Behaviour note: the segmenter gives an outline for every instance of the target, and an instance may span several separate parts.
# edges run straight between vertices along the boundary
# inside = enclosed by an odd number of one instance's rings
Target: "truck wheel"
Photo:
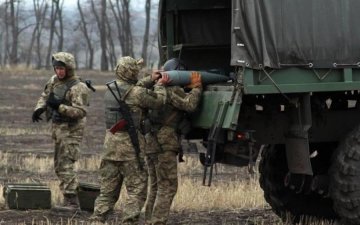
[[[270,205],[275,213],[285,222],[289,223],[305,222],[306,218],[303,216],[309,216],[321,218],[332,218],[336,215],[332,209],[332,202],[330,198],[325,198],[315,193],[294,193],[296,192],[284,186],[284,179],[288,171],[285,149],[285,145],[276,145],[274,146],[270,146],[263,150],[259,167],[260,177],[260,185],[264,192],[265,199]]]
[[[330,172],[331,176],[330,180],[331,184],[330,189],[330,193],[334,203],[334,209],[339,216],[344,220],[344,224],[360,224],[360,126],[358,126],[342,141],[334,154]]]

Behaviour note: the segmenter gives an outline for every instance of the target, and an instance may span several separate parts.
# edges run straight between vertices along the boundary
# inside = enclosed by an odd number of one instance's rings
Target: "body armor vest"
[[[183,117],[183,113],[171,105],[169,104],[165,104],[161,109],[149,111],[149,117],[152,124],[158,129],[162,126],[169,126],[175,128],[173,129],[177,129],[177,126],[182,119]]]
[[[54,87],[52,91],[54,93],[54,97],[62,102],[62,104],[69,105],[72,103],[65,99],[67,93],[70,89],[73,86],[79,83],[80,81],[77,79],[73,79],[68,81],[67,81],[64,83],[54,86]],[[52,114],[52,121],[55,122],[76,122],[76,120],[65,116],[60,114],[58,111],[54,110]]]
[[[119,106],[120,107],[118,103],[112,94],[110,90],[106,90],[104,99],[105,107],[105,118],[106,128],[108,129],[120,120],[123,119],[123,116],[119,110]],[[115,86],[116,85],[111,85],[111,88],[119,100],[125,101],[127,95],[131,90],[134,86],[132,85],[124,84],[120,84],[122,85],[118,85],[120,94],[122,96],[118,96],[118,91]],[[134,122],[135,127],[139,129],[142,115],[142,111],[140,110],[131,110],[130,114]],[[133,108],[132,105],[128,104],[130,108]]]

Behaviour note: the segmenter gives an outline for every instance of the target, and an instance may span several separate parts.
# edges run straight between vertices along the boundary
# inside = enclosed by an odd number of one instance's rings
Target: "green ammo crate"
[[[3,195],[7,206],[10,209],[19,209],[23,210],[30,209],[51,209],[51,192],[49,188],[46,184],[32,183],[21,183],[17,184],[13,183],[11,184],[5,184],[3,191]]]
[[[81,210],[88,211],[93,211],[94,209],[94,204],[96,199],[100,192],[100,185],[93,184],[89,183],[84,183],[80,182],[79,185],[78,192],[78,196]]]

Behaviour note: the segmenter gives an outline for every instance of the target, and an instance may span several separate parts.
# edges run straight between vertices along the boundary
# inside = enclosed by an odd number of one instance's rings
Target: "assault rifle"
[[[96,92],[96,90],[92,85],[92,81],[90,80],[85,80],[85,82],[84,82],[89,89],[90,89],[94,92]]]
[[[135,150],[136,159],[138,163],[140,170],[144,170],[142,164],[140,160],[140,146],[137,133],[137,130],[134,123],[133,119],[132,119],[130,107],[128,106],[122,98],[121,95],[119,88],[115,80],[110,82],[106,83],[107,86],[110,91],[119,105],[118,109],[122,115],[124,119],[121,119],[110,129],[112,133],[117,131],[126,125],[129,136],[132,144]],[[112,83],[115,87],[118,95],[116,95],[111,87]]]

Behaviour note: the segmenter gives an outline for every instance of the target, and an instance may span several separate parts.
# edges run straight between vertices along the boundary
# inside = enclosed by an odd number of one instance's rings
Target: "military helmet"
[[[139,72],[143,65],[143,60],[142,58],[138,59],[135,59],[129,56],[124,56],[126,57],[122,57],[118,60],[117,65],[115,70],[116,74],[117,77],[123,80],[130,81],[135,81],[137,80],[137,76]]]
[[[164,65],[163,68],[164,71],[179,70],[186,70],[187,68],[187,67],[183,61],[177,58],[173,58],[168,60],[167,60]]]
[[[72,54],[65,52],[59,52],[52,55],[52,62],[53,66],[64,66],[68,69],[71,70],[75,70],[76,67],[75,60],[74,56]]]

